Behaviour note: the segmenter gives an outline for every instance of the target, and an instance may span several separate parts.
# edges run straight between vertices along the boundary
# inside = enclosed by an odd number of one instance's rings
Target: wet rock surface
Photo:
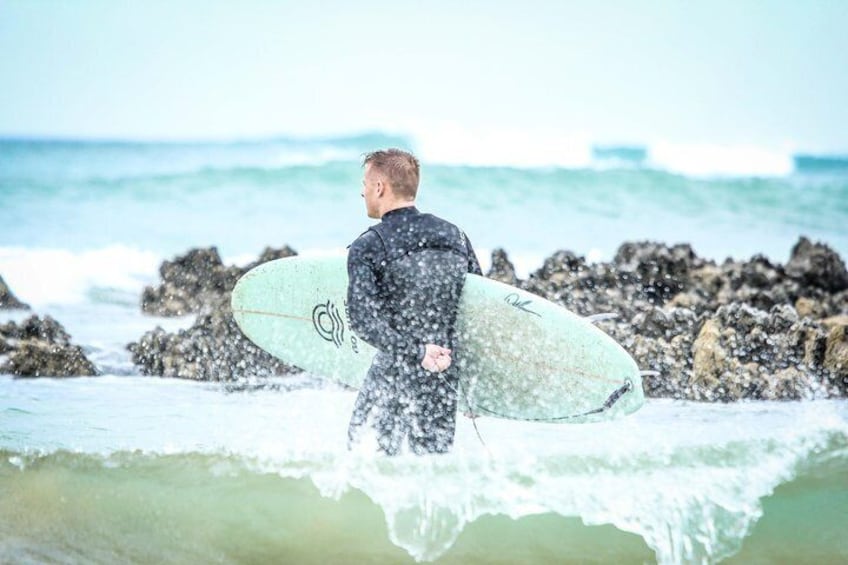
[[[71,337],[57,321],[48,316],[43,317],[33,316],[17,324],[11,321],[0,326],[0,373],[12,374],[19,377],[47,377],[92,376],[97,375],[97,370],[93,363],[87,358],[82,348],[71,343]]]
[[[834,251],[824,244],[811,242],[803,236],[791,250],[791,257],[786,267],[786,271],[789,276],[803,284],[820,288],[827,291],[836,292],[848,289],[848,275],[844,262]]]
[[[1,276],[0,277],[0,310],[5,309],[22,309],[26,310],[30,309],[30,306],[20,301],[12,292]]]
[[[159,287],[145,289],[142,301],[142,311],[161,316],[171,316],[197,312],[197,318],[190,328],[171,334],[159,327],[143,335],[138,341],[128,345],[134,363],[147,375],[210,381],[234,381],[246,378],[288,374],[298,372],[257,347],[242,334],[233,318],[230,306],[231,291],[238,279],[251,268],[271,260],[296,255],[295,251],[288,246],[279,249],[265,248],[258,260],[244,267],[224,266],[216,248],[193,249],[184,255],[163,263],[160,270],[163,281]]]
[[[297,255],[289,246],[277,249],[267,248],[263,251],[258,260],[244,267],[232,266],[225,266],[216,247],[191,249],[185,254],[168,261],[163,262],[159,270],[162,281],[159,286],[145,288],[141,298],[142,311],[149,314],[166,317],[183,315],[201,312],[205,307],[216,304],[220,296],[231,292],[239,278],[250,269],[262,263],[272,260]]]
[[[776,264],[761,255],[746,261],[726,261],[721,265],[699,258],[688,245],[669,246],[655,242],[623,243],[612,262],[592,264],[568,251],[557,252],[527,279],[518,281],[518,286],[560,304],[583,316],[610,312],[618,314],[617,320],[600,322],[598,326],[620,342],[644,370],[658,371],[660,375],[644,377],[645,391],[649,396],[711,401],[730,401],[742,399],[797,399],[810,397],[845,396],[848,392],[848,293],[848,273],[841,258],[826,245],[801,238],[792,250],[787,265]],[[509,261],[504,254],[497,261]]]
[[[668,245],[655,242],[629,242],[622,245],[611,262],[590,263],[573,252],[562,250],[547,258],[541,268],[525,279],[518,278],[506,251],[496,248],[487,277],[520,287],[566,307],[579,315],[617,314],[617,318],[597,323],[634,357],[641,369],[658,372],[643,378],[647,396],[723,402],[745,399],[789,400],[816,397],[848,396],[848,274],[840,257],[828,247],[802,238],[791,250],[789,262],[783,265],[758,255],[744,261],[727,260],[720,264],[699,257],[688,244]],[[215,248],[195,250],[162,265],[163,285],[145,292],[145,311],[166,315],[197,311],[197,320],[191,328],[173,334],[157,328],[129,346],[135,362],[145,374],[228,382],[250,376],[290,374],[297,371],[255,347],[238,329],[229,310],[229,293],[240,275],[262,262],[296,254],[288,247],[275,250],[267,249],[257,261],[244,268],[223,265]]]
[[[501,248],[497,248],[492,253],[492,258],[490,270],[486,274],[487,277],[507,284],[514,285],[518,282],[518,278],[516,274],[514,265],[508,259],[506,251]]]

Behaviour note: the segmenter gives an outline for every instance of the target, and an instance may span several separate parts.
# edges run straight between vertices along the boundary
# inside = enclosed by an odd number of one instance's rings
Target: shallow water
[[[354,394],[303,377],[289,390],[252,389],[230,392],[223,386],[137,377],[108,377],[0,381],[0,490],[0,557],[14,561],[159,561],[261,562],[272,558],[304,562],[401,562],[412,560],[446,562],[713,562],[729,557],[744,562],[791,562],[795,557],[848,558],[844,532],[848,502],[848,403],[842,401],[713,405],[654,400],[633,416],[602,424],[566,425],[520,423],[481,418],[477,423],[486,446],[479,442],[468,419],[460,418],[456,450],[447,456],[386,458],[344,449],[345,428]]]

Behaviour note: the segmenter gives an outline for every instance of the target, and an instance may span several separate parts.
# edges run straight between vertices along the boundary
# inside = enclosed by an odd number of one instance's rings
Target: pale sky
[[[554,1],[302,2],[157,2],[64,2],[0,0],[0,135],[129,138],[223,138],[280,135],[330,135],[367,131],[412,132],[434,126],[532,133],[538,131],[584,136],[601,143],[651,143],[659,141],[790,147],[805,151],[848,152],[848,2],[842,1]]]

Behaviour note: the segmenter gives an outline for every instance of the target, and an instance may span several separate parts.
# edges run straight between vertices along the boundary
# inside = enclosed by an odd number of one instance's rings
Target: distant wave
[[[397,147],[415,149],[407,137],[377,132],[335,137],[283,137],[247,140],[219,141],[137,141],[9,138],[0,140],[0,182],[24,182],[36,171],[40,179],[49,178],[77,181],[98,179],[109,180],[176,175],[214,170],[263,169],[270,170],[294,166],[321,165],[335,161],[360,161],[364,153],[380,147]]]
[[[398,147],[415,151],[423,161],[434,164],[477,167],[548,168],[601,170],[621,168],[642,168],[695,177],[780,177],[793,174],[848,173],[848,156],[815,155],[755,146],[696,143],[611,144],[594,142],[588,137],[549,132],[485,129],[476,130],[451,126],[422,127],[407,136],[378,132],[332,137],[285,137],[224,141],[139,141],[40,139],[0,139],[0,181],[22,181],[34,170],[44,175],[73,180],[145,178],[217,171],[262,172],[301,166],[319,166],[334,162],[359,162],[366,152],[385,147]]]
[[[848,156],[822,155],[816,155],[800,154],[794,156],[794,160],[795,170],[800,173],[808,173],[812,174],[819,173],[848,173]]]
[[[96,149],[149,149],[155,147],[187,149],[212,148],[256,148],[262,146],[295,147],[304,149],[313,148],[323,149],[330,147],[366,152],[380,146],[408,147],[410,143],[408,137],[380,132],[365,132],[348,135],[304,137],[286,136],[224,140],[128,140],[116,139],[52,138],[0,137],[0,146],[13,151],[16,147],[34,149],[74,149],[80,147],[87,150]]]
[[[75,252],[64,249],[44,248],[0,247],[0,273],[14,293],[23,301],[37,308],[48,305],[71,304],[87,301],[113,301],[128,297],[135,303],[146,284],[152,283],[156,277],[160,259],[155,253],[140,250],[121,245],[113,245],[104,248]]]
[[[648,148],[643,146],[633,145],[595,145],[592,149],[592,155],[594,163],[607,163],[613,167],[639,167],[644,166],[648,158]]]

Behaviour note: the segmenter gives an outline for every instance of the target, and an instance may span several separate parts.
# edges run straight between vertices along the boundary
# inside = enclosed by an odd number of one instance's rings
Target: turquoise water
[[[163,144],[0,141],[0,227],[0,253],[15,249],[39,250],[59,248],[81,254],[120,245],[130,248],[125,253],[153,252],[158,257],[182,252],[189,246],[217,244],[224,255],[232,257],[258,253],[266,245],[287,243],[300,250],[343,248],[368,225],[359,193],[361,172],[357,161],[366,150],[385,145],[415,146],[414,141],[378,135],[342,139],[214,144]],[[565,248],[598,259],[611,258],[622,241],[644,239],[690,243],[700,255],[721,260],[728,256],[746,258],[761,252],[782,263],[800,234],[825,241],[843,255],[848,255],[848,175],[839,172],[802,172],[773,176],[686,176],[673,170],[623,164],[612,168],[603,159],[575,169],[424,164],[420,205],[461,224],[481,251],[504,246],[525,269],[535,268],[551,252]]]
[[[636,415],[612,422],[579,426],[525,424],[488,419],[477,422],[486,445],[480,444],[467,418],[459,421],[456,451],[447,456],[383,458],[345,450],[344,432],[355,393],[334,388],[316,388],[310,383],[291,391],[230,392],[218,385],[134,377],[104,377],[37,381],[0,379],[0,501],[0,560],[50,560],[62,555],[95,560],[257,562],[273,559],[303,562],[402,562],[421,560],[444,562],[711,562],[737,554],[738,562],[788,562],[817,555],[833,562],[848,555],[844,534],[848,496],[848,405],[831,401],[714,405],[652,401]]]
[[[415,140],[376,133],[346,138],[261,140],[225,143],[163,143],[0,141],[0,273],[20,299],[61,321],[105,376],[95,378],[16,380],[0,374],[0,562],[405,562],[480,563],[691,562],[780,563],[845,561],[848,494],[848,406],[845,401],[719,405],[651,401],[633,416],[600,425],[547,425],[479,419],[482,446],[468,420],[460,418],[456,451],[445,457],[382,459],[344,449],[344,432],[354,395],[306,376],[287,390],[234,391],[215,385],[140,377],[124,346],[159,324],[171,331],[191,325],[191,318],[165,320],[141,315],[138,304],[143,285],[157,282],[159,262],[193,246],[217,245],[228,262],[248,263],[267,245],[289,244],[306,253],[339,252],[368,225],[360,192],[360,154],[385,145],[416,146]],[[839,161],[787,159],[776,171],[733,173],[666,159],[649,148],[601,148],[576,166],[505,166],[498,162],[424,161],[420,206],[456,221],[468,232],[485,265],[491,248],[505,247],[523,275],[533,270],[554,250],[566,248],[595,260],[611,258],[622,241],[640,239],[691,243],[698,254],[718,260],[762,253],[783,263],[800,234],[825,242],[848,258],[848,176]],[[6,312],[0,321],[23,319],[27,313]]]

